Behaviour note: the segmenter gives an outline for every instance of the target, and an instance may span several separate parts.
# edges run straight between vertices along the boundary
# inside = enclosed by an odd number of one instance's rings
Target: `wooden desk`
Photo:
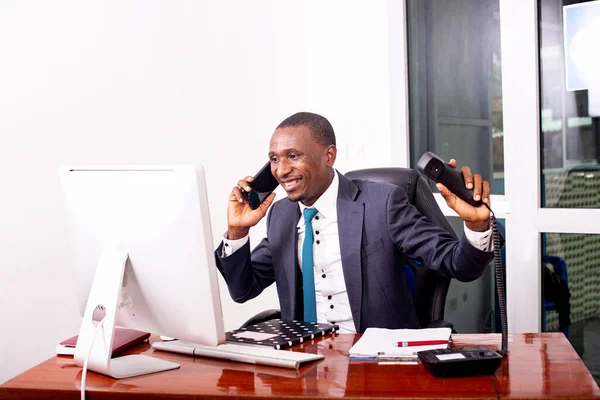
[[[442,379],[433,377],[420,365],[382,365],[372,362],[349,362],[348,351],[359,335],[342,334],[309,342],[295,347],[294,350],[325,354],[325,359],[302,367],[299,371],[243,364],[155,351],[147,344],[141,345],[132,352],[156,356],[180,363],[181,369],[127,379],[116,380],[89,372],[87,379],[87,399],[142,399],[213,399],[228,396],[235,398],[284,398],[299,397],[311,399],[347,397],[385,399],[394,397],[411,398],[496,398],[495,385],[501,398],[561,398],[579,399],[600,398],[600,390],[567,339],[560,333],[510,335],[509,343],[510,353],[494,376]],[[0,386],[0,399],[49,398],[53,400],[78,398],[81,369],[75,365],[72,357],[54,357],[29,370]],[[495,335],[454,335],[455,346],[480,345],[498,348],[501,337]]]

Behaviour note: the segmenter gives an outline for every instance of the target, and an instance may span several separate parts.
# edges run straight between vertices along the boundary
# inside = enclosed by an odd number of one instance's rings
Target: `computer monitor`
[[[76,363],[82,367],[90,349],[88,369],[118,378],[175,368],[179,365],[148,357],[129,356],[110,359],[115,325],[155,333],[201,344],[214,345],[224,343],[225,339],[204,173],[202,167],[186,166],[88,166],[61,168],[60,173],[71,239],[74,271],[74,280],[80,312],[83,316],[75,357]],[[92,318],[99,308],[106,312],[101,328]]]

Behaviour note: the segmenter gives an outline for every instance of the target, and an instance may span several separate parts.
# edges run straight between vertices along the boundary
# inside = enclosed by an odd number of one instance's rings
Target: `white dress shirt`
[[[342,333],[356,333],[344,278],[341,257],[337,216],[337,202],[339,182],[338,174],[336,172],[329,187],[313,205],[318,211],[312,222],[314,234],[313,253],[316,299],[317,321],[321,323],[325,322],[338,324]],[[473,232],[464,225],[465,236],[472,245],[480,250],[489,251],[493,244],[489,230],[485,232]],[[223,257],[227,257],[240,248],[248,241],[248,236],[237,240],[230,240],[224,235]],[[301,215],[297,225],[298,239],[298,264],[302,266],[302,248],[305,232],[305,221]],[[306,206],[299,202],[300,210],[302,214]]]
[[[316,208],[318,212],[312,221],[314,237],[313,248],[314,271],[316,299],[317,322],[326,322],[338,324],[342,333],[356,333],[346,288],[341,260],[337,214],[337,203],[339,178],[336,172],[329,187],[314,204],[311,208]],[[302,216],[298,222],[298,260],[300,267],[302,264],[302,247],[305,234],[305,222]],[[306,207],[302,203],[299,204],[302,215]]]

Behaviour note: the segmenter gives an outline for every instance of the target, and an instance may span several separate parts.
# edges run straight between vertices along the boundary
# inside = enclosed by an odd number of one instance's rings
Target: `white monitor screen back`
[[[120,308],[117,317],[117,325],[209,345],[223,343],[225,339],[204,175],[203,169],[190,166],[101,167],[69,167],[60,169],[71,235],[76,288],[80,311],[83,315],[98,261],[103,253],[115,251],[125,252],[129,254],[122,291],[123,301],[128,304]]]

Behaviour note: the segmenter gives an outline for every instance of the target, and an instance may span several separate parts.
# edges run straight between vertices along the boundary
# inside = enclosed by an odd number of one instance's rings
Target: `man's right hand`
[[[252,210],[242,194],[241,190],[242,188],[247,192],[251,191],[249,183],[253,181],[252,176],[248,176],[241,181],[233,188],[229,198],[228,207],[228,240],[235,240],[240,239],[248,235],[249,228],[255,225],[265,216],[268,209],[272,203],[275,197],[275,193],[271,193],[260,205],[257,209]]]

